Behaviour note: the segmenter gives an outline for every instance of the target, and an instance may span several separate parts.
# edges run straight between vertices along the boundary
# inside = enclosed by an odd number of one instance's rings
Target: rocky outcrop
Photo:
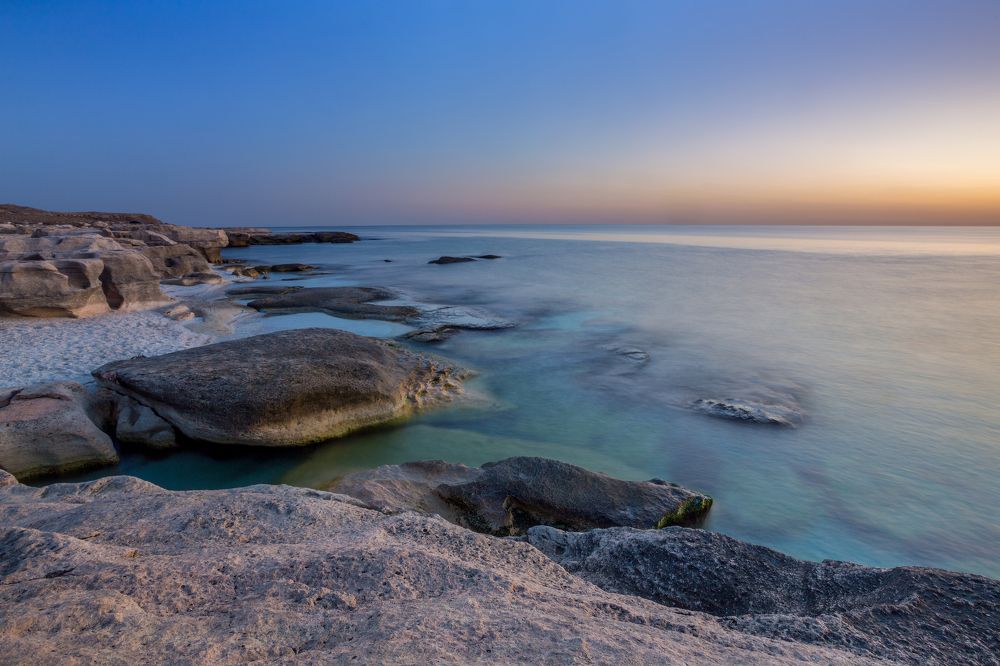
[[[915,664],[995,664],[1000,658],[1000,582],[977,576],[917,567],[878,569],[837,561],[808,562],[711,532],[676,528],[654,531],[610,529],[573,534],[544,526],[529,529],[527,541],[571,572],[607,591],[642,597],[664,605],[718,616],[723,627],[792,644],[812,644],[849,651],[861,657]]]
[[[407,512],[388,516],[341,495],[284,486],[256,486],[232,490],[171,492],[131,477],[112,477],[82,484],[64,484],[37,489],[0,480],[0,662],[13,664],[110,663],[650,663],[705,664],[876,663],[843,647],[769,638],[740,630],[727,619],[603,590],[568,572],[527,543],[476,534],[436,518]],[[901,633],[896,642],[925,641],[925,632]],[[959,640],[985,640],[955,624]],[[983,611],[970,606],[955,610],[957,618]]]
[[[718,418],[755,423],[795,427],[802,422],[802,414],[797,405],[793,406],[760,402],[752,400],[727,398],[723,399],[704,398],[694,401],[692,405],[696,411]]]
[[[115,426],[115,436],[124,446],[132,446],[152,450],[164,450],[176,448],[178,444],[176,434],[173,427],[148,407],[127,396],[120,396],[117,402],[117,412]]]
[[[138,358],[110,363],[94,371],[94,376],[106,387],[146,406],[188,438],[216,443],[273,447],[303,445],[341,436],[355,430],[405,416],[417,409],[447,399],[458,391],[461,371],[445,363],[413,353],[394,344],[333,329],[304,329],[267,334],[180,351],[152,358]]]
[[[613,526],[660,528],[672,525],[696,525],[703,519],[712,505],[711,498],[676,485],[660,481],[625,481],[555,460],[531,457],[515,457],[476,468],[440,461],[426,461],[384,466],[348,475],[334,482],[329,489],[355,497],[372,506],[416,510],[439,514],[450,521],[476,531],[503,536],[523,534],[534,525],[550,525],[572,530],[582,530]]]
[[[222,281],[212,270],[207,260],[218,260],[227,240],[220,230],[187,228],[166,224],[150,216],[107,213],[57,213],[13,206],[0,206],[0,219],[17,233],[0,235],[0,314],[82,317],[105,313],[112,310],[133,310],[157,307],[172,300],[160,290],[160,280],[172,280],[184,285]]]
[[[48,475],[66,473],[117,463],[118,454],[111,440],[95,423],[99,418],[93,399],[79,384],[72,382],[60,382],[19,389],[0,389],[0,467],[22,480]]]
[[[228,236],[220,229],[197,228],[173,225],[146,214],[97,212],[57,212],[6,204],[0,206],[0,224],[9,224],[22,233],[46,234],[53,230],[90,230],[119,239],[131,239],[151,246],[164,245],[163,239],[192,247],[202,254],[208,261],[217,262],[221,260],[221,248],[228,246]]]

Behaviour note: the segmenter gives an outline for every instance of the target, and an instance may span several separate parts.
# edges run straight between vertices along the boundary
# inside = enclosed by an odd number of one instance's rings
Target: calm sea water
[[[345,471],[432,457],[474,464],[515,455],[545,455],[631,479],[665,478],[711,494],[717,499],[706,527],[810,559],[844,559],[876,565],[927,565],[1000,576],[1000,229],[721,227],[371,227],[355,230],[367,240],[357,244],[259,247],[227,251],[227,255],[264,263],[299,261],[320,264],[332,272],[299,285],[367,284],[391,287],[424,302],[477,305],[521,323],[515,330],[462,333],[432,350],[478,370],[468,402],[421,415],[404,425],[376,430],[308,449],[280,452],[184,453],[163,458],[129,455],[113,473],[131,473],[171,488],[221,487],[271,481],[321,487]],[[796,428],[727,421],[691,411],[692,400],[779,395],[801,407],[804,421]],[[380,322],[346,322],[319,313],[265,317],[248,323],[239,334],[313,325],[339,326],[370,335],[395,336],[406,327]],[[426,264],[437,255],[502,254],[504,259],[443,266]]]

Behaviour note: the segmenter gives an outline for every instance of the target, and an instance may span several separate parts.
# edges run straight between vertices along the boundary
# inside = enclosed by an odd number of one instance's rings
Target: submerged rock
[[[475,258],[471,257],[464,257],[442,256],[427,263],[432,264],[437,264],[442,265],[447,264],[462,263],[475,261]]]
[[[576,530],[615,526],[654,528],[676,525],[696,525],[703,519],[712,505],[711,498],[675,485],[659,481],[626,481],[550,459],[529,457],[514,457],[477,468],[438,461],[426,461],[385,466],[349,475],[335,482],[329,489],[356,497],[374,506],[416,510],[438,513],[450,521],[476,531],[498,535],[518,535],[535,525],[550,525]]]
[[[138,358],[106,364],[92,373],[101,384],[146,406],[190,439],[219,443],[272,447],[304,445],[344,435],[355,430],[406,416],[421,407],[445,400],[460,390],[461,370],[386,342],[333,329],[314,328],[279,332],[204,346],[150,358]]]
[[[694,410],[716,417],[740,421],[788,426],[796,426],[802,421],[802,414],[797,408],[783,405],[762,403],[750,401],[733,399],[698,399],[693,404]]]
[[[285,486],[257,486],[230,490],[171,492],[131,477],[115,477],[38,489],[0,480],[0,662],[7,663],[310,663],[762,663],[872,663],[847,649],[760,637],[731,626],[730,620],[605,591],[568,572],[527,543],[475,534],[437,518],[411,513],[385,515],[344,496]],[[955,624],[958,652],[969,641],[986,641]],[[978,612],[971,606],[955,610],[958,618]],[[898,642],[923,639],[919,633],[899,635]]]
[[[97,416],[90,396],[81,385],[73,382],[58,382],[19,389],[0,389],[0,467],[21,480],[25,480],[41,476],[66,473],[117,463],[119,458],[112,440],[95,423]]]
[[[571,572],[610,592],[639,596],[664,605],[719,616],[722,624],[736,630],[792,643],[806,643],[846,650],[864,657],[916,664],[994,663],[1000,655],[1000,582],[978,576],[917,567],[878,569],[837,561],[809,562],[712,532],[677,528],[654,531],[607,529],[575,534],[543,526],[529,529],[527,541]]]

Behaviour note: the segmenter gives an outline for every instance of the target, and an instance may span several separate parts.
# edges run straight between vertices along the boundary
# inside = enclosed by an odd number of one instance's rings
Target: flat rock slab
[[[406,416],[418,408],[448,399],[460,390],[461,370],[386,342],[338,330],[314,328],[273,333],[199,347],[151,358],[138,358],[106,364],[92,373],[101,384],[146,406],[189,438],[216,443],[258,446],[298,446],[338,437],[358,429]]]
[[[860,656],[914,664],[996,664],[1000,658],[1000,582],[979,576],[918,567],[874,568],[838,561],[811,562],[799,560],[778,552],[707,531],[676,528],[651,531],[618,528],[574,534],[543,526],[528,530],[527,541],[573,573],[610,592],[639,596],[665,605],[716,615],[732,629],[795,643],[809,643],[852,651]]]
[[[290,289],[285,292],[253,300],[248,303],[248,307],[268,312],[285,312],[322,311],[337,316],[348,318],[368,318],[395,321],[402,321],[417,315],[421,312],[413,306],[389,305],[381,305],[376,302],[397,297],[393,292],[377,287],[328,287],[324,288]]]
[[[335,482],[329,489],[358,498],[374,506],[438,513],[450,521],[476,531],[498,535],[521,535],[534,525],[549,525],[578,530],[615,526],[650,528],[700,523],[712,505],[712,498],[676,485],[658,481],[625,481],[555,460],[531,457],[514,457],[477,468],[439,461],[425,461],[385,466],[348,475]]]
[[[478,663],[843,664],[876,662],[843,649],[760,637],[731,628],[727,619],[671,608],[646,599],[607,592],[571,574],[527,543],[476,534],[436,518],[409,512],[389,516],[341,495],[284,486],[256,486],[232,490],[171,492],[135,478],[111,477],[83,484],[60,484],[41,489],[14,484],[0,473],[0,662],[7,664],[236,664],[259,663],[308,664],[352,663],[465,664]]]

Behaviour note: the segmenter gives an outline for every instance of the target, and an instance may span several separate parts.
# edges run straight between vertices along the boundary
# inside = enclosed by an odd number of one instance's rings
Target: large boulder
[[[625,481],[555,460],[533,457],[514,457],[477,468],[438,461],[426,461],[384,466],[348,475],[334,482],[330,490],[356,497],[374,506],[438,513],[450,521],[480,532],[498,535],[521,535],[534,525],[549,525],[578,530],[617,526],[660,528],[672,525],[695,525],[702,520],[712,505],[712,498],[670,483],[659,481]]]
[[[180,351],[161,356],[113,362],[93,371],[100,383],[147,406],[189,438],[217,443],[262,446],[297,446],[337,437],[355,430],[405,416],[420,407],[446,399],[459,390],[460,371],[444,363],[411,352],[391,343],[332,329],[304,329],[267,334]]]
[[[0,482],[0,663],[49,665],[66,663],[317,664],[361,663],[458,664],[484,663],[833,664],[876,663],[847,649],[755,636],[730,627],[727,620],[605,591],[574,576],[526,543],[479,535],[436,518],[412,513],[386,515],[343,496],[285,486],[257,486],[231,490],[171,492],[132,477],[112,477],[82,484],[61,484],[40,489]]]
[[[807,643],[848,650],[861,656],[911,664],[996,664],[1000,656],[1000,582],[978,576],[917,567],[878,569],[838,561],[808,562],[711,532],[678,528],[654,531],[607,529],[575,534],[543,526],[528,530],[527,541],[571,572],[609,592],[642,597],[667,606],[712,614],[731,629],[793,643]]]
[[[93,412],[97,409],[90,396],[81,385],[71,382],[59,382],[20,389],[0,390],[0,467],[21,480],[47,475],[66,473],[116,463],[119,456],[110,438],[95,425]]]

